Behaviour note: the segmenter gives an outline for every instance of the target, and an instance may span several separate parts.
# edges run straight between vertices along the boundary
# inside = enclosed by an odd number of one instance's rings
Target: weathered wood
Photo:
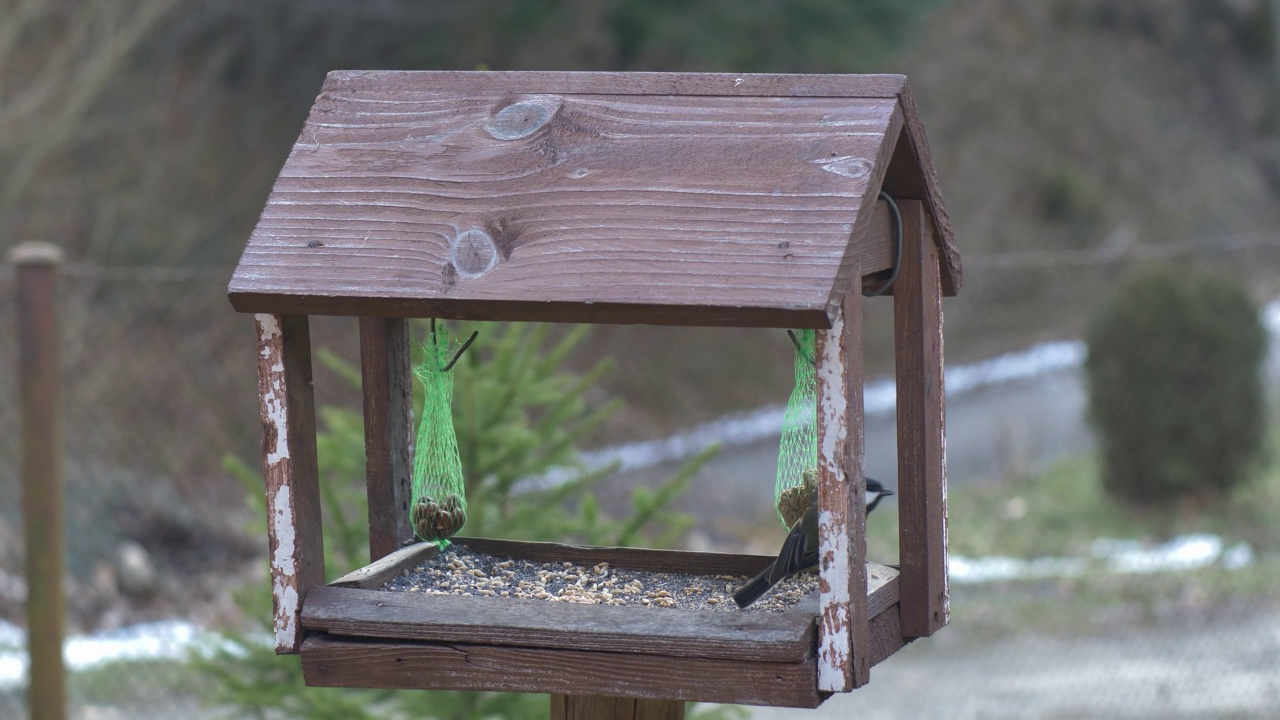
[[[921,202],[907,201],[899,203],[904,223],[904,255],[894,300],[897,403],[898,499],[900,523],[901,603],[901,623],[903,634],[910,638],[929,636],[949,621],[946,531],[945,401],[943,367],[942,305],[937,248],[927,237],[930,228]]]
[[[820,520],[819,525],[821,589],[818,665],[819,691],[844,692],[869,682],[870,648],[868,632],[865,530],[865,485],[862,472],[864,439],[862,373],[862,318],[860,290],[847,293],[831,330],[818,333],[816,380]]]
[[[391,592],[326,586],[312,589],[303,608],[302,627],[335,635],[451,643],[464,642],[487,645],[508,645],[686,657],[724,658],[771,662],[800,662],[812,657],[815,641],[813,614],[713,611],[560,603],[545,600],[478,596],[428,595],[412,592]]]
[[[701,618],[680,620],[674,629],[620,615],[565,615],[517,604],[469,606],[470,599],[387,601],[359,595],[435,551],[398,547],[412,536],[407,520],[412,432],[406,317],[818,328],[821,594],[790,615],[808,620],[808,662],[791,646],[772,681],[807,672],[809,694],[848,690],[867,682],[870,667],[910,638],[945,625],[947,609],[940,297],[960,287],[961,266],[913,98],[902,76],[559,73],[339,72],[330,74],[230,283],[229,296],[236,309],[259,314],[263,417],[278,652],[296,652],[307,629],[384,635],[403,644],[367,643],[381,663],[399,651],[455,653],[440,642],[546,643],[542,648],[503,647],[563,659],[580,652],[604,663],[615,654],[640,662],[743,661],[733,644],[745,618],[708,642]],[[361,315],[372,558],[376,562],[303,599],[323,578],[306,314]],[[904,571],[885,574],[865,562],[860,291],[870,274],[891,267],[897,252],[887,209],[875,198],[882,187],[904,207],[902,270],[894,289],[898,344],[900,452],[917,442],[920,457],[900,459]],[[477,549],[520,557],[677,572],[751,574],[773,558],[461,540]],[[584,685],[551,686],[522,680],[531,691],[631,697],[685,697],[614,691],[623,678],[591,678],[583,671]],[[457,670],[460,682],[489,687],[468,661],[517,662],[516,654],[464,658]],[[692,657],[695,638],[722,657]],[[346,644],[315,646],[344,659]],[[369,669],[354,667],[342,677],[361,678]],[[755,641],[753,653],[777,651]],[[486,627],[475,619],[501,615]]]
[[[416,100],[435,92],[480,93],[507,95],[528,92],[585,95],[653,95],[846,98],[896,98],[906,87],[906,76],[893,74],[807,74],[515,71],[385,71],[338,70],[328,73],[323,92],[342,93],[357,99],[383,95]]]
[[[395,551],[376,560],[369,565],[351,572],[329,583],[330,586],[364,589],[379,589],[392,579],[405,571],[430,560],[440,551],[433,543],[419,542]]]
[[[375,561],[397,550],[415,537],[409,518],[412,484],[413,410],[409,331],[407,321],[399,318],[365,318],[360,318],[360,344],[361,348],[370,556]]]
[[[609,696],[796,707],[816,707],[825,698],[818,693],[813,662],[763,663],[735,660],[480,645],[397,642],[339,638],[316,632],[308,636],[302,647],[301,658],[305,682],[308,686],[472,690]]]
[[[896,108],[875,152],[875,161],[871,164],[868,183],[874,194],[868,198],[870,212],[859,213],[841,268],[837,281],[828,300],[829,315],[833,315],[847,293],[852,291],[861,293],[870,287],[876,287],[878,283],[868,282],[867,276],[892,267],[896,253],[896,227],[893,223],[887,203],[879,199],[880,189],[892,155],[901,135],[904,121],[901,109]],[[889,240],[887,262],[870,265],[865,262],[875,254],[870,250],[881,246],[881,237]]]
[[[900,627],[900,620],[899,607],[895,605],[882,612],[874,615],[869,627],[869,634],[871,645],[871,665],[876,665],[894,654],[908,643],[911,639],[903,637]]]
[[[331,76],[268,202],[228,289],[234,306],[242,311],[632,323],[830,327],[831,297],[845,294],[852,277],[846,252],[884,254],[890,238],[864,239],[872,220],[861,209],[875,204],[872,179],[882,174],[903,116],[894,88],[903,81],[849,82],[851,88],[879,87],[882,97],[792,97],[564,93],[546,73],[523,77],[523,95],[509,86],[518,75],[353,73]]]
[[[60,330],[57,314],[57,269],[62,261],[62,251],[51,243],[31,242],[17,245],[10,251],[8,261],[15,268],[18,372],[17,378],[21,403],[21,476],[25,558],[27,642],[29,665],[28,709],[31,720],[60,720],[66,717],[65,669],[62,652],[67,601],[64,592],[64,495],[62,471],[63,431],[59,360]]]
[[[908,83],[904,78],[899,98],[904,115],[905,128],[889,162],[882,189],[896,199],[917,199],[925,203],[931,229],[931,237],[941,251],[940,262],[940,279],[943,293],[948,296],[955,296],[963,283],[963,269],[950,218],[942,198],[926,135]]]
[[[550,720],[683,720],[685,716],[685,705],[684,701],[640,699],[599,696],[575,696],[558,694],[551,696]]]
[[[262,421],[264,435],[263,454],[270,564],[272,580],[276,653],[296,653],[304,636],[299,620],[302,604],[308,590],[324,583],[324,563],[316,448],[316,437],[308,317],[260,314],[256,316],[258,335],[258,364]]]

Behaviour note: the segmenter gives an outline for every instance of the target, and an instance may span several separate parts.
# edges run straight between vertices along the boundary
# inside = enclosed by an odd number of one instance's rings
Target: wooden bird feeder
[[[913,100],[904,76],[347,71],[330,73],[229,283],[230,302],[240,312],[256,313],[276,652],[299,654],[308,685],[514,691],[587,696],[811,707],[868,682],[870,668],[915,638],[928,636],[947,623],[942,298],[961,286],[960,262]],[[448,597],[378,591],[381,581],[420,561],[429,546],[412,544],[408,518],[413,430],[407,317],[817,329],[820,538],[820,597],[785,614],[609,607],[487,597]],[[308,315],[360,316],[372,565],[328,584],[324,578]],[[901,569],[866,563],[863,473],[862,301],[864,289],[877,288],[895,265],[894,302]],[[460,545],[515,556],[678,572],[755,573],[770,557],[461,539]],[[903,242],[898,253],[894,221],[880,191],[896,200]]]

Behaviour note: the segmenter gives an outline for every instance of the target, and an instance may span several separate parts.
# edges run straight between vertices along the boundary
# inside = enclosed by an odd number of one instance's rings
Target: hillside
[[[947,4],[927,16],[903,49],[876,69],[910,75],[966,267],[965,288],[946,304],[948,359],[971,360],[1041,340],[1075,336],[1099,296],[1134,267],[1147,262],[1204,263],[1239,274],[1260,300],[1280,293],[1280,140],[1275,59],[1266,2],[1108,2],[982,0]],[[790,384],[789,344],[783,334],[732,330],[671,332],[665,329],[603,328],[591,355],[613,354],[622,367],[607,386],[631,402],[609,433],[614,438],[672,430],[731,410],[784,401]],[[867,368],[872,376],[892,373],[887,301],[869,301]]]

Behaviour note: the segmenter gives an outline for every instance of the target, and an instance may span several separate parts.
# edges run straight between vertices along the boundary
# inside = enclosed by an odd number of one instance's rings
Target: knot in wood
[[[559,108],[561,103],[559,98],[547,97],[528,100],[512,104],[504,108],[486,123],[485,129],[493,138],[501,140],[516,140],[530,136],[546,125],[551,119]]]
[[[817,161],[825,171],[838,175],[855,179],[860,179],[868,177],[871,171],[871,163],[864,158],[844,156],[846,157],[834,157]]]
[[[459,275],[467,277],[479,277],[491,270],[497,264],[498,252],[492,237],[483,230],[472,228],[459,233],[453,238],[450,248],[450,258]]]

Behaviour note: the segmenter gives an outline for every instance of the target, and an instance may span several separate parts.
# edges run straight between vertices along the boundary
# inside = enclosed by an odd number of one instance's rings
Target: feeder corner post
[[[865,485],[863,481],[864,441],[862,343],[863,326],[861,284],[860,280],[841,296],[830,330],[817,332],[816,357],[818,464],[820,602],[818,652],[818,689],[822,692],[845,692],[869,683],[871,656],[867,594]],[[856,253],[853,258],[853,278],[862,278]]]
[[[943,370],[942,298],[939,251],[921,201],[901,202],[905,241],[894,302],[897,438],[899,493],[902,633],[907,638],[928,637],[947,624],[949,617],[949,585],[947,569],[947,544],[944,375]]]
[[[359,323],[365,440],[370,560],[374,563],[413,540],[414,534],[409,521],[414,443],[412,380],[409,325],[404,318],[361,317]]]
[[[275,649],[278,654],[297,654],[304,638],[301,622],[302,603],[308,590],[324,583],[324,565],[309,324],[306,315],[278,315],[257,313],[259,389],[263,430],[263,462],[272,589]]]

